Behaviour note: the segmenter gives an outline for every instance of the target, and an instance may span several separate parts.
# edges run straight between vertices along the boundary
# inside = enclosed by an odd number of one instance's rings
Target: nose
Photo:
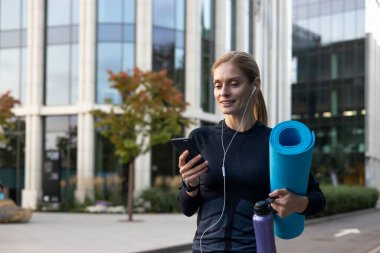
[[[228,97],[230,94],[228,87],[228,85],[224,84],[223,84],[221,89],[220,91],[220,95],[226,97]]]

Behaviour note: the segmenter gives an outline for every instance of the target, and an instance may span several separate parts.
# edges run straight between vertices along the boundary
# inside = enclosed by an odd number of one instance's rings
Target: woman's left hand
[[[269,194],[270,198],[274,199],[271,204],[272,208],[276,211],[279,216],[283,218],[290,214],[294,212],[301,213],[306,210],[309,201],[307,197],[303,196],[297,195],[289,191],[285,188],[281,189],[279,189],[275,190]]]

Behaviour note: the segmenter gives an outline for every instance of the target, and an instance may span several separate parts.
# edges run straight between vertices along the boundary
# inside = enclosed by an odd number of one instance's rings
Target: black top
[[[237,133],[228,150],[225,161],[226,185],[226,192],[225,211],[220,218],[224,201],[224,182],[222,172],[223,151],[221,140],[222,123],[224,130],[224,146],[227,147],[235,132],[226,125],[222,120],[218,125],[198,128],[192,131],[190,135],[201,154],[208,162],[208,170],[200,178],[200,188],[196,197],[189,197],[181,186],[177,201],[180,208],[186,216],[191,216],[199,209],[197,220],[197,229],[193,242],[193,252],[200,252],[200,239],[204,231],[208,229],[202,239],[202,252],[256,252],[256,246],[252,224],[253,208],[255,202],[267,199],[270,192],[269,161],[269,140],[271,129],[257,121],[248,131]],[[309,203],[304,215],[312,215],[323,209],[325,205],[325,200],[318,183],[310,173],[307,192]],[[220,217],[219,223],[214,225]]]

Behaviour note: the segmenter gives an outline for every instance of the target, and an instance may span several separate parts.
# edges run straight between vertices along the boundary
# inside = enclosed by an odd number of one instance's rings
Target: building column
[[[152,70],[152,47],[153,43],[152,38],[152,27],[153,23],[152,16],[152,0],[140,0],[136,2],[136,36],[135,49],[136,47],[135,65],[139,68],[144,71],[148,71]],[[135,197],[142,191],[150,187],[151,175],[151,153],[149,152],[136,158],[135,163],[135,183],[134,191]]]
[[[152,69],[152,43],[153,45],[152,36],[153,27],[152,29],[153,22],[152,18],[152,11],[153,7],[152,4],[152,0],[137,0],[136,3],[136,39],[135,46],[136,50],[135,61],[135,65],[143,71],[147,71]]]
[[[366,67],[365,74],[366,78],[365,83],[365,99],[366,103],[365,108],[366,108],[365,121],[365,144],[366,148],[365,157],[365,186],[377,188],[380,192],[380,134],[377,128],[380,123],[380,115],[379,111],[380,105],[380,101],[378,98],[380,94],[380,88],[379,84],[380,80],[380,75],[378,72],[380,65],[380,35],[378,39],[374,33],[367,33],[366,37],[365,56],[366,61],[365,63]],[[378,200],[377,206],[380,207],[380,200]]]
[[[268,111],[268,125],[273,126],[282,121],[290,119],[290,97],[291,91],[290,80],[291,46],[291,2],[287,0],[281,1],[269,0],[267,1],[255,1],[254,5],[255,21],[255,56],[261,72],[261,77],[262,83],[261,87]]]
[[[215,51],[215,55],[216,59],[219,58],[222,54],[226,52],[227,48],[226,42],[227,30],[229,25],[226,21],[227,10],[226,9],[226,2],[227,1],[224,0],[220,1],[215,1]],[[198,19],[202,18],[199,15]]]
[[[95,131],[93,119],[91,112],[95,103],[95,90],[96,82],[95,78],[96,60],[96,9],[97,0],[85,0],[80,2],[79,52],[79,78],[78,101],[78,106],[80,109],[78,115],[77,172],[77,186],[75,194],[77,200],[83,204],[86,198],[94,199],[94,177],[95,165],[94,161],[95,157]]]
[[[44,26],[45,16],[45,0],[36,0],[30,1],[28,11],[28,21],[29,25],[28,30],[28,51],[27,74],[26,107],[28,107],[26,114],[25,166],[25,187],[22,192],[22,207],[36,209],[41,198],[42,190],[42,162],[43,152],[42,141],[43,137],[42,119],[40,116],[40,111],[43,101],[44,69],[44,34],[45,30]]]
[[[201,22],[201,0],[195,0],[193,1],[186,1],[186,20],[185,65],[185,100],[190,105],[187,109],[185,116],[194,119],[203,113],[201,107],[200,97],[201,91]],[[194,124],[185,129],[185,136],[187,136],[193,128],[199,126],[199,122],[194,122]]]
[[[248,26],[248,24],[246,21],[246,12],[248,12],[248,9],[246,5],[246,0],[235,0],[236,2],[236,14],[235,12],[236,20],[236,27],[233,29],[236,29],[236,39],[235,37],[236,43],[236,50],[239,51],[244,51],[248,52],[248,50],[246,47],[246,38],[249,34],[247,32],[246,26]]]

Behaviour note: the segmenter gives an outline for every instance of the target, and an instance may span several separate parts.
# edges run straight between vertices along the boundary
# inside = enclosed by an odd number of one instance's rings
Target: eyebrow
[[[234,76],[229,78],[228,77],[227,82],[237,80],[237,81],[241,81],[243,79],[244,80],[242,77],[238,76]],[[216,79],[213,79],[213,83],[215,83],[215,82],[220,80]]]

